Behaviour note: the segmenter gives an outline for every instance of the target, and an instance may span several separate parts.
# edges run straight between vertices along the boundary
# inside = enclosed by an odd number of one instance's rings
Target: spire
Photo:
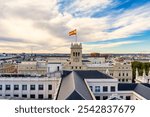
[[[110,70],[106,69],[106,74],[110,75],[109,71]]]
[[[143,78],[145,78],[146,74],[145,69],[143,69]]]
[[[138,72],[138,68],[136,68],[136,79],[137,79],[139,75]]]
[[[149,69],[148,76],[150,76],[150,67]]]

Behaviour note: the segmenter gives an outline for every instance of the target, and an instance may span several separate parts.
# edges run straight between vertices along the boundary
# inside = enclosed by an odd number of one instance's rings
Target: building
[[[42,75],[46,75],[47,73],[47,62],[45,61],[24,61],[18,64],[18,73],[21,74],[31,74],[36,75],[34,74]]]
[[[2,62],[1,60],[0,65],[0,73],[17,73],[17,65],[13,63]]]
[[[97,70],[101,72],[106,73],[107,70],[108,71],[110,72],[107,72],[109,76],[110,75],[113,76],[113,77],[118,79],[119,82],[124,82],[131,83],[132,81],[132,70],[131,63],[117,63],[119,62],[113,63],[107,63],[104,57],[90,57],[85,60],[82,57],[82,44],[80,43],[72,43],[71,45],[71,49],[70,60],[69,60],[65,63],[62,64],[62,69],[65,70]]]
[[[58,89],[59,84],[60,86],[60,81],[61,81],[60,77],[55,77],[51,78],[42,76],[41,77],[34,75],[15,74],[1,74],[0,77],[0,99],[27,99],[25,100],[32,99],[47,99],[52,100],[50,99],[55,99],[56,94],[55,93]]]
[[[116,99],[123,100],[150,100],[150,84],[144,83],[119,83],[117,80],[110,76],[101,72],[94,70],[74,70],[72,71],[64,71],[63,74],[62,79],[57,95],[56,99],[59,100],[102,100],[112,100]]]
[[[35,61],[23,62],[18,65],[18,74],[14,74],[0,73],[0,98],[3,99],[42,99],[65,100],[150,100],[150,86],[149,82],[145,81],[146,80],[139,82],[135,83],[131,83],[132,75],[131,65],[126,63],[116,63],[96,62],[92,63],[92,61],[86,59],[86,60],[82,58],[82,44],[78,43],[71,43],[71,51],[70,58],[65,62],[49,61]],[[144,72],[143,77],[144,79],[148,79]],[[103,59],[97,59],[98,61]],[[136,79],[138,79],[138,74]]]

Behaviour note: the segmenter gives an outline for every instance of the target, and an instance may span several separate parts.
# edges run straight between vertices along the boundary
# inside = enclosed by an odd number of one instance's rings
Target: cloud
[[[149,25],[150,17],[150,4],[146,4],[142,6],[139,6],[133,9],[125,10],[120,14],[116,11],[111,12],[104,16],[98,17],[91,17],[95,13],[99,13],[104,12],[111,6],[116,5],[113,0],[92,0],[94,1],[86,0],[81,1],[79,0],[71,1],[71,3],[64,3],[64,0],[43,0],[45,1],[37,0],[0,0],[0,40],[3,47],[0,47],[0,52],[2,52],[4,47],[9,46],[13,48],[13,45],[17,43],[20,48],[18,51],[14,46],[13,51],[18,52],[25,51],[29,52],[32,46],[38,52],[65,52],[69,52],[69,48],[70,44],[74,39],[74,37],[70,37],[67,35],[69,31],[75,28],[78,30],[78,40],[82,42],[92,42],[108,40],[115,40],[123,38],[127,38],[138,34],[142,32],[150,29],[150,23]],[[105,45],[100,47],[112,47],[118,46],[118,44],[122,45],[122,41],[116,43],[112,46],[112,44]],[[93,45],[85,46],[86,50],[90,49]],[[131,44],[126,41],[127,42],[123,44]],[[11,48],[7,51],[11,52]],[[98,48],[100,46],[94,45]],[[66,5],[63,7],[60,5]]]
[[[83,51],[88,52],[93,52],[93,51],[99,52],[100,49],[110,48],[117,47],[123,45],[133,44],[143,42],[141,41],[123,41],[121,42],[116,42],[104,44],[83,44],[83,48],[85,48],[85,50]],[[94,50],[93,49],[94,47]]]
[[[79,0],[73,0],[75,1],[71,1],[71,3],[67,5],[70,5],[66,7],[63,9],[63,11],[68,12],[76,16],[77,17],[91,16],[93,14],[98,11],[101,11],[109,6],[110,6],[113,1],[114,0],[91,0],[93,1],[89,0],[81,0],[83,1]],[[62,5],[64,5],[63,3]]]

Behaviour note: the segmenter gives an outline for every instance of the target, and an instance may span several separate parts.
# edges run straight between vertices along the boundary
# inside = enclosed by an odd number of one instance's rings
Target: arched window
[[[78,53],[76,51],[76,56],[78,56]]]

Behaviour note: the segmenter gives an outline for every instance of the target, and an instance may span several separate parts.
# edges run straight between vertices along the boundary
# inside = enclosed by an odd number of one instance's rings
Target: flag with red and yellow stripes
[[[77,30],[75,29],[73,30],[68,33],[70,35],[68,36],[76,35],[77,34]]]

